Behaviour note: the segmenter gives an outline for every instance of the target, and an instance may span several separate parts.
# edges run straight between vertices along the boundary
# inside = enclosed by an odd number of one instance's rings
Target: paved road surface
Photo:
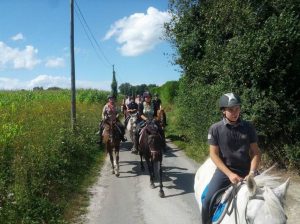
[[[110,162],[107,158],[103,168],[99,176],[99,180],[90,190],[92,194],[88,212],[78,223],[99,224],[156,224],[200,224],[199,210],[195,200],[193,191],[194,175],[198,167],[196,163],[186,157],[183,152],[170,143],[168,143],[169,149],[165,154],[163,159],[164,183],[165,198],[159,198],[159,186],[151,190],[147,167],[144,173],[140,171],[139,155],[132,154],[129,150],[131,147],[131,142],[121,144],[120,161],[120,176],[116,177],[111,174]]]
[[[194,175],[199,165],[186,157],[182,151],[176,148],[172,143],[168,143],[169,149],[165,154],[163,160],[165,198],[159,198],[159,187],[151,189],[146,163],[145,164],[146,171],[144,173],[140,171],[139,155],[130,154],[131,142],[121,144],[120,161],[120,177],[116,177],[111,174],[110,162],[107,158],[98,180],[96,184],[90,188],[91,195],[90,204],[88,208],[88,213],[77,221],[78,224],[137,224],[201,224],[200,217],[193,191]],[[300,203],[300,179],[299,175],[293,175],[291,181],[288,191],[286,205],[286,213],[289,218],[287,223],[300,223],[299,219]],[[274,175],[281,176],[283,181],[292,175],[283,172],[274,171]]]

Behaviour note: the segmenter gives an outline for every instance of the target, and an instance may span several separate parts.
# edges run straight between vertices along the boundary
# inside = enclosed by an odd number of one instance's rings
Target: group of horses
[[[273,224],[286,224],[287,220],[284,209],[284,201],[289,184],[289,179],[284,183],[279,186],[276,177],[268,175],[268,170],[253,178],[249,178],[245,181],[241,182],[237,185],[233,185],[228,189],[231,189],[230,193],[225,192],[222,196],[230,194],[233,195],[224,199],[220,199],[215,213],[221,213],[218,210],[221,204],[222,209],[221,214],[219,214],[217,219],[212,219],[211,223],[216,224],[264,224],[268,223]],[[154,189],[155,167],[159,167],[159,196],[164,197],[162,178],[162,169],[163,147],[162,140],[157,126],[160,116],[158,116],[158,120],[153,120],[147,123],[142,130],[139,139],[136,141],[136,128],[137,114],[135,113],[130,115],[127,127],[126,127],[133,145],[133,150],[137,150],[140,156],[141,171],[144,171],[143,158],[145,159],[148,167],[150,178],[150,186]],[[119,168],[120,133],[115,123],[108,120],[105,123],[103,138],[106,151],[109,155],[112,167],[112,173],[119,177]],[[201,198],[216,168],[215,164],[209,159],[197,170],[195,177],[194,184],[195,197],[201,213],[202,205]]]
[[[128,123],[126,128],[129,134],[131,142],[133,143],[132,151],[137,152],[140,156],[140,160],[141,170],[144,171],[145,170],[143,162],[143,157],[147,164],[148,169],[150,177],[150,187],[155,188],[154,182],[155,176],[155,168],[159,166],[159,188],[160,186],[159,195],[160,197],[164,197],[164,194],[162,180],[162,162],[164,147],[164,140],[161,135],[159,131],[159,125],[163,126],[162,110],[157,112],[157,117],[145,123],[144,127],[140,130],[139,139],[135,139],[137,138],[136,132],[138,115],[136,114],[138,113],[128,114],[129,118]],[[119,155],[121,138],[121,134],[116,123],[111,121],[112,120],[108,119],[104,121],[104,130],[102,134],[103,138],[103,142],[105,146],[106,153],[109,154],[112,170],[112,174],[118,176],[120,175],[119,168]]]

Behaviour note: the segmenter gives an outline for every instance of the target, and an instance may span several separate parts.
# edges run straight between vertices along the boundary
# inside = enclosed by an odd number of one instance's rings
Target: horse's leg
[[[112,168],[112,174],[115,174],[114,167],[114,160],[113,155],[112,148],[110,144],[111,143],[107,143],[107,150],[109,154],[111,164]]]
[[[115,155],[116,161],[115,159],[116,163],[115,166],[116,164],[116,176],[118,177],[120,175],[119,172],[119,146],[116,146],[115,149]]]
[[[151,188],[155,188],[154,181],[154,174],[153,176],[154,171],[153,166],[153,162],[148,159],[150,158],[146,158],[146,160],[149,172],[150,178],[150,184]]]
[[[140,159],[141,169],[143,173],[145,170],[142,158],[142,151],[140,150],[139,152],[140,156]]]
[[[162,199],[165,195],[163,189],[162,176],[163,172],[162,174],[162,158],[159,162],[159,169],[160,183],[160,188],[159,195]]]

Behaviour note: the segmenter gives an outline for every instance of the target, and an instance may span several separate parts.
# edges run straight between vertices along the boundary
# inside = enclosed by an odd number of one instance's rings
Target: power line
[[[94,43],[93,45],[93,40],[96,45],[102,56],[105,60],[105,61],[111,68],[112,64],[108,59],[101,48],[93,34],[93,33],[90,28],[84,17],[76,0],[75,1],[76,8],[78,11],[78,12],[76,11],[77,15],[79,15],[79,18],[78,16],[80,23],[81,23],[88,38],[93,48],[96,52],[97,55],[100,60],[103,60],[100,56],[99,52],[96,49]],[[79,14],[78,13],[79,11]]]

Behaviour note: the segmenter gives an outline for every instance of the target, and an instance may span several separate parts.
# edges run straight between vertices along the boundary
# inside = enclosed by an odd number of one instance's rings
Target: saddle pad
[[[231,187],[229,187],[226,191],[221,194],[221,199],[219,202],[219,203],[214,204],[215,211],[212,217],[211,218],[212,224],[218,223],[223,219],[224,215],[227,211],[228,203],[231,203],[228,200],[233,188]],[[207,185],[204,190],[201,196],[201,202],[203,203],[208,191],[208,185]],[[215,195],[219,193],[217,191],[214,196],[211,199],[216,198]],[[221,189],[219,190],[223,190],[225,189]]]
[[[223,218],[223,213],[226,213],[227,211],[227,201],[224,203],[219,203],[219,205],[217,207],[216,211],[215,211],[213,216],[212,219],[212,224],[217,223],[219,223],[220,219],[222,220]]]

